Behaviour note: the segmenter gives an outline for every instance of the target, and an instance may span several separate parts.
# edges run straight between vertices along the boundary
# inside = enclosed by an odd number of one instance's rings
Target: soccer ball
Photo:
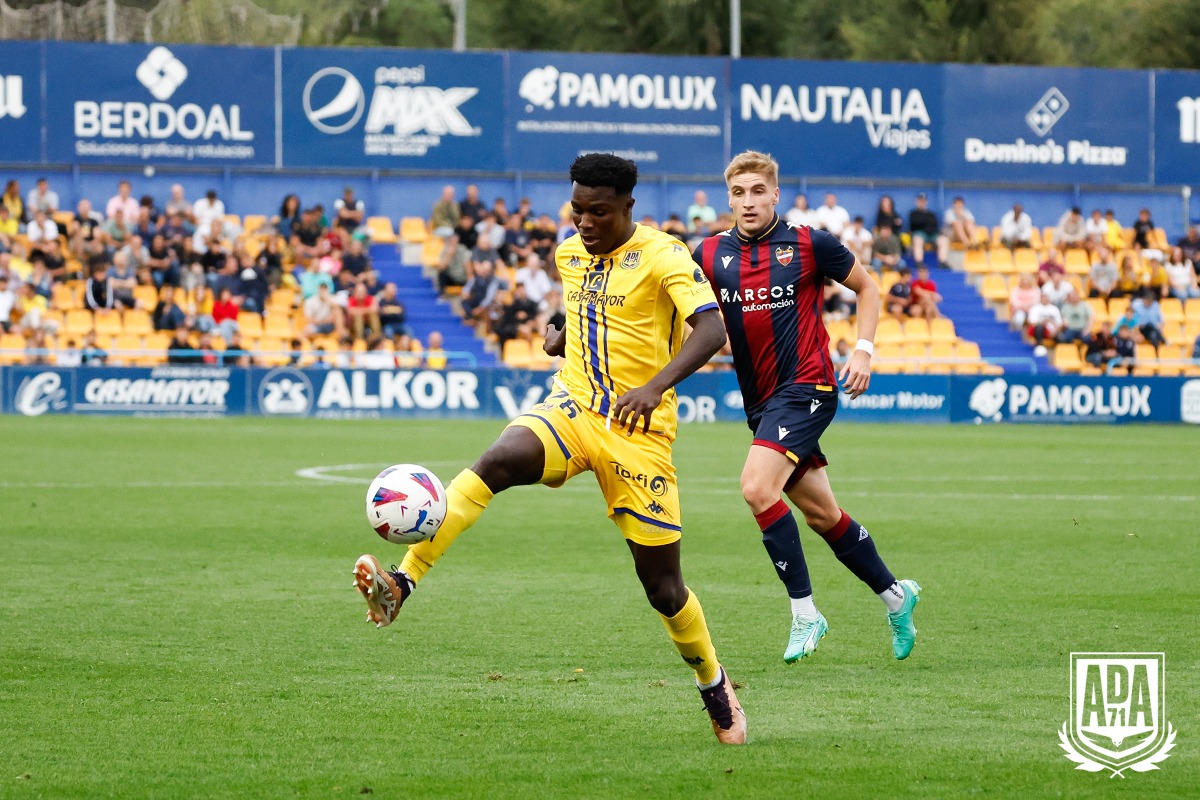
[[[437,532],[445,517],[447,506],[445,491],[441,482],[432,471],[414,464],[401,464],[386,468],[372,481],[366,495],[366,515],[369,523],[382,539],[399,544],[412,544],[431,539]]]

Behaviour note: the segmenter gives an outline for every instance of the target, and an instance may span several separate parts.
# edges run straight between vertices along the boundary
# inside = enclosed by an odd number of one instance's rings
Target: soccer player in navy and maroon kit
[[[793,620],[784,660],[791,663],[811,654],[829,627],[815,605],[796,520],[781,495],[786,494],[846,567],[873,590],[887,606],[895,658],[905,659],[912,650],[916,633],[912,618],[921,588],[912,580],[897,581],[879,556],[869,533],[838,506],[824,468],[828,464],[818,441],[836,414],[839,385],[853,399],[869,388],[872,343],[880,312],[880,294],[869,275],[837,238],[824,231],[788,224],[774,212],[779,198],[777,163],[768,155],[748,150],[734,158],[724,173],[736,228],[705,239],[692,255],[713,286],[721,306],[749,424],[754,436],[741,478],[742,494],[760,526],[765,547],[791,599]],[[821,314],[825,278],[840,282],[857,293],[859,340],[854,353],[838,375],[835,371]]]

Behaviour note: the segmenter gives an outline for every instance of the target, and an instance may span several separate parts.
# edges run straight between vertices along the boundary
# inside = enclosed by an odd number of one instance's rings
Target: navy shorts
[[[839,392],[835,389],[818,388],[810,384],[791,384],[773,395],[761,410],[749,416],[748,423],[754,434],[753,444],[781,452],[798,466],[784,488],[790,487],[810,469],[824,467],[829,463],[819,446],[819,439],[833,420],[837,410]]]

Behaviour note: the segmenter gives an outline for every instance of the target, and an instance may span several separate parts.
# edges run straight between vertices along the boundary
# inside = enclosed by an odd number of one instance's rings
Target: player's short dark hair
[[[637,165],[633,162],[611,154],[601,153],[590,153],[579,156],[570,167],[570,178],[572,182],[593,188],[602,187],[612,188],[617,195],[629,195],[637,184]]]

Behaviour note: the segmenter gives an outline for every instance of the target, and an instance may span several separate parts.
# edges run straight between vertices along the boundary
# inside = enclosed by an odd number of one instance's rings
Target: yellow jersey
[[[556,249],[555,258],[562,284],[565,309],[565,363],[557,378],[578,404],[606,418],[612,414],[612,404],[625,392],[648,383],[677,354],[683,340],[684,321],[693,314],[717,306],[711,286],[682,243],[673,236],[638,224],[633,235],[619,250],[598,257],[588,253],[577,234],[567,239]],[[651,429],[673,439],[677,423],[675,391],[667,391],[651,418]]]

